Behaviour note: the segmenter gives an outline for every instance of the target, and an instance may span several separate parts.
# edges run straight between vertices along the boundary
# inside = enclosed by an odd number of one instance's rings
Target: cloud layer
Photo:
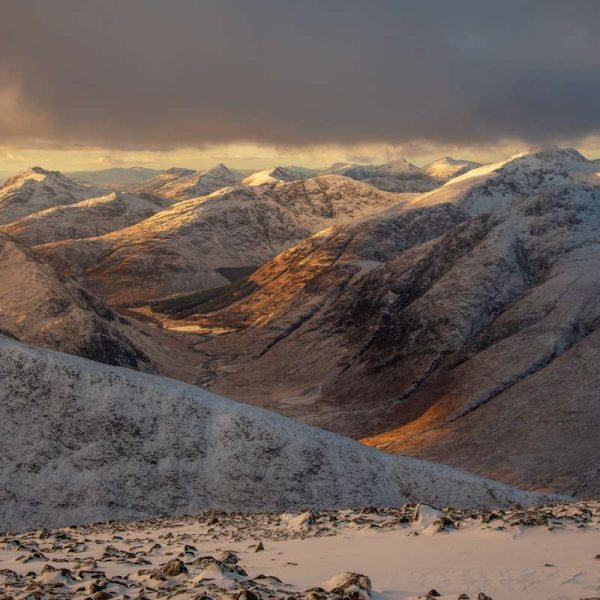
[[[420,140],[443,144],[479,144],[513,137],[532,143],[574,139],[600,132],[600,4],[596,1],[455,1],[273,0],[171,0],[53,0],[3,0],[0,23],[0,138],[4,143],[25,144],[37,140],[118,148],[163,148],[235,142],[299,146],[316,144],[399,143]]]

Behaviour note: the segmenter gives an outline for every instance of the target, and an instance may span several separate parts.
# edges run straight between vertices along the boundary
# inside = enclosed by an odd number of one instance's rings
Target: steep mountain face
[[[254,186],[269,185],[278,184],[282,182],[288,182],[308,179],[317,175],[318,171],[314,169],[310,169],[296,166],[280,166],[273,168],[260,171],[245,178],[241,181],[241,185]]]
[[[81,186],[58,172],[47,171],[39,167],[32,167],[7,180],[0,188],[0,225],[9,223],[25,216],[50,208],[63,205],[72,204],[84,199],[100,195],[99,191]]]
[[[227,188],[211,195],[178,203],[166,210],[134,226],[101,237],[43,245],[35,248],[61,270],[73,273],[84,285],[113,304],[137,303],[174,293],[216,287],[230,282],[219,270],[259,266],[283,250],[307,238],[310,234],[330,225],[352,221],[407,200],[407,196],[385,193],[363,183],[339,176],[326,176],[304,181],[294,182],[275,187],[239,187]]]
[[[176,175],[174,178],[163,185],[159,187],[153,185],[156,181],[136,189],[150,191],[159,196],[177,201],[188,199],[210,194],[220,189],[234,185],[241,180],[241,176],[230,170],[222,163],[212,168],[204,171],[193,171],[190,173],[183,171],[181,175],[177,175],[175,171],[169,171],[166,175]]]
[[[474,169],[482,166],[480,163],[458,159],[447,156],[421,167],[420,172],[441,183],[445,183],[449,180],[464,174]]]
[[[123,369],[113,368],[71,356],[32,348],[0,335],[0,457],[0,501],[3,506],[0,529],[9,530],[105,520],[194,513],[207,508],[241,511],[297,510],[305,508],[355,506],[396,506],[411,500],[442,506],[497,507],[516,502],[526,505],[548,501],[547,497],[533,495],[453,469],[409,458],[386,455],[352,441],[249,406],[238,404],[188,385]]]
[[[50,266],[41,261],[35,253],[4,234],[0,234],[0,271],[2,275],[2,285],[0,289],[0,329],[25,342],[74,354],[111,364],[122,365],[144,370],[153,369],[152,362],[144,350],[146,343],[136,329],[120,318],[102,302],[67,279],[58,275]]]
[[[284,338],[328,303],[334,303],[347,286],[372,270],[380,267],[406,249],[438,237],[470,217],[466,212],[449,204],[427,209],[404,210],[401,204],[356,223],[323,230],[296,246],[274,258],[248,278],[258,286],[256,292],[232,306],[210,315],[199,315],[189,318],[186,322],[215,325],[220,324],[251,329],[239,335],[249,354],[262,354],[263,346]],[[219,348],[227,348],[227,340],[219,340]],[[237,336],[229,336],[228,339],[235,340]],[[330,368],[324,365],[324,373]]]
[[[594,432],[600,424],[600,406],[597,401],[600,306],[597,274],[600,260],[600,188],[595,184],[594,165],[570,151],[551,150],[518,157],[471,178],[470,187],[452,182],[430,195],[416,213],[404,206],[357,225],[325,232],[273,259],[250,277],[260,287],[244,300],[213,315],[196,317],[198,323],[247,328],[204,345],[208,360],[205,382],[226,395],[265,406],[354,437],[371,436],[368,442],[394,452],[405,452],[453,464],[524,486],[589,496],[600,494],[600,451]],[[439,194],[456,202],[444,203],[434,195]],[[411,220],[428,225],[416,230]],[[444,187],[460,190],[454,197]]]
[[[137,194],[120,192],[113,192],[106,195],[72,204],[62,205],[31,214],[2,227],[2,231],[30,246],[68,239],[76,239],[97,236],[124,228],[139,222],[167,208],[170,202],[146,193]]]

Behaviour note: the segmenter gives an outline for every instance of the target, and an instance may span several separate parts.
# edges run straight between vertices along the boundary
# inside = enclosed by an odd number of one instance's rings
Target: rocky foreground
[[[98,600],[113,598],[182,598],[230,600],[296,599],[319,600],[360,600],[392,598],[449,598],[486,600],[600,598],[600,501],[492,511],[445,509],[441,511],[427,505],[408,504],[398,508],[289,513],[229,513],[210,511],[198,515],[127,522],[113,522],[51,530],[45,529],[0,536],[0,598],[30,599],[45,598],[91,598]],[[484,574],[486,589],[476,588],[478,566],[465,557],[464,573],[452,565],[452,556],[463,554],[482,539],[487,547],[507,545],[516,562],[531,560],[529,545],[533,544],[541,576],[538,583],[529,564],[516,571],[499,552],[496,564],[491,565],[495,580]],[[564,565],[545,562],[544,553],[553,544],[565,552],[560,561],[581,560],[574,576],[561,571]],[[422,544],[428,544],[427,559],[419,568],[428,574],[415,585],[409,556],[418,555]],[[370,548],[377,548],[375,573],[355,571],[356,564],[374,562]],[[450,544],[443,565],[434,549]],[[348,562],[347,572],[336,571],[340,558]],[[596,546],[597,555],[585,556],[592,544]],[[449,578],[447,566],[455,575]],[[320,576],[329,571],[327,580]]]

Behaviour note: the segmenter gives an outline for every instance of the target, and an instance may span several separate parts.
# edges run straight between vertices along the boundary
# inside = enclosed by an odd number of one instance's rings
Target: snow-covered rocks
[[[520,598],[524,589],[531,600],[553,600],[590,597],[598,582],[592,551],[600,537],[600,508],[597,502],[492,511],[445,509],[441,512],[456,525],[435,536],[423,536],[409,517],[416,507],[409,505],[393,508],[313,512],[314,525],[309,530],[293,531],[285,526],[286,516],[275,513],[217,513],[209,511],[198,514],[138,521],[100,523],[55,530],[32,530],[16,535],[0,535],[0,592],[13,597],[58,594],[63,598],[145,597],[152,600],[169,595],[208,597],[217,600],[245,599],[250,600],[340,600],[351,598],[366,600],[383,596],[406,600]],[[43,561],[24,562],[23,557],[34,553],[45,557]],[[265,539],[264,550],[257,554],[253,549],[257,538]]]
[[[316,523],[315,514],[311,511],[306,511],[299,514],[290,514],[284,513],[281,517],[283,523],[293,531],[299,531],[308,529]]]
[[[439,531],[439,525],[443,525],[444,514],[443,512],[433,507],[423,504],[418,504],[415,509],[412,519],[419,530],[425,533],[433,533]]]
[[[370,578],[367,576],[351,572],[345,572],[337,575],[333,577],[324,584],[325,589],[335,596],[343,598],[349,597],[353,600],[369,600],[371,597],[372,584]]]

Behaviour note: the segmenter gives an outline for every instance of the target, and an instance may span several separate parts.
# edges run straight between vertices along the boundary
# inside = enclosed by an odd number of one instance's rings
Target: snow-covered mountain
[[[405,159],[401,158],[396,160],[381,164],[368,164],[338,163],[333,165],[325,172],[346,176],[358,180],[365,180],[376,177],[393,176],[398,176],[417,173],[419,168]]]
[[[425,192],[433,189],[438,186],[439,182],[430,177],[404,158],[401,158],[387,163],[374,165],[366,165],[347,163],[338,163],[331,166],[326,172],[344,176],[368,183],[380,189],[392,192]]]
[[[58,206],[75,203],[81,200],[100,195],[98,190],[85,187],[76,183],[59,172],[48,171],[40,167],[33,167],[23,171],[6,181],[0,188],[0,225],[9,223],[15,220],[42,210]]]
[[[0,501],[2,505],[0,529],[7,530],[149,516],[188,514],[208,508],[232,510],[288,510],[350,506],[397,506],[408,501],[421,501],[440,506],[451,505],[467,508],[539,503],[547,499],[447,467],[408,458],[387,455],[355,442],[249,406],[238,404],[185,384],[124,369],[110,367],[68,355],[32,348],[0,335],[0,457]]]
[[[177,201],[188,199],[210,194],[218,190],[238,183],[242,178],[239,174],[229,169],[222,163],[208,170],[187,172],[187,170],[171,169],[157,179],[149,181],[135,189],[139,191],[149,191],[159,196]],[[162,179],[168,179],[163,185],[157,185]]]
[[[191,169],[172,167],[150,179],[136,186],[133,191],[141,193],[149,193],[154,194],[163,187],[179,178],[194,174],[196,172]]]
[[[241,181],[241,185],[256,186],[278,184],[282,182],[289,182],[299,180],[304,180],[316,176],[319,172],[315,169],[311,169],[303,167],[293,166],[279,166],[274,168],[263,170],[250,175]]]
[[[288,183],[273,187],[255,187],[241,186],[222,189],[210,195],[178,203],[168,209],[131,227],[95,238],[68,241],[38,246],[38,250],[58,268],[78,276],[81,283],[114,304],[140,302],[177,292],[210,288],[230,283],[220,270],[259,266],[277,254],[325,227],[355,220],[407,200],[406,196],[383,192],[363,183],[342,176],[328,175],[307,180]]]
[[[599,182],[597,174],[599,170],[596,163],[585,158],[576,149],[551,147],[546,149],[536,149],[516,155],[507,160],[479,167],[448,181],[445,185],[415,200],[414,206],[428,206],[439,203],[450,202],[463,207],[475,215],[497,210],[523,196],[564,184],[579,182],[594,184]]]
[[[363,182],[355,181],[347,177],[334,175],[322,175],[303,181],[294,181],[266,192],[276,202],[289,211],[306,227],[315,232],[327,227],[356,221],[392,206],[404,203],[415,198],[415,194],[405,194],[387,193]]]
[[[116,191],[100,197],[46,209],[29,215],[0,228],[4,232],[30,246],[68,239],[76,239],[101,235],[124,228],[139,222],[168,207],[171,203],[154,195],[143,193],[136,194]]]
[[[480,163],[465,160],[457,159],[447,156],[427,164],[420,168],[420,172],[441,183],[444,183],[456,177],[482,166]]]
[[[206,353],[219,352],[219,366],[206,373],[206,383],[227,396],[262,405],[354,437],[372,436],[368,442],[391,451],[409,453],[463,467],[522,486],[590,496],[600,493],[600,449],[594,432],[600,425],[600,407],[597,401],[600,306],[600,190],[594,164],[570,150],[552,149],[520,155],[498,166],[473,171],[418,199],[360,222],[321,233],[282,254],[250,276],[257,289],[243,300],[212,315],[187,320],[202,325],[246,327],[245,331],[205,343]]]
[[[98,299],[66,278],[57,274],[50,266],[41,261],[34,252],[5,235],[0,233],[0,270],[2,281],[0,288],[0,329],[25,342],[87,357],[99,361],[145,370],[153,368],[152,362],[145,351],[147,344],[145,337]]]

